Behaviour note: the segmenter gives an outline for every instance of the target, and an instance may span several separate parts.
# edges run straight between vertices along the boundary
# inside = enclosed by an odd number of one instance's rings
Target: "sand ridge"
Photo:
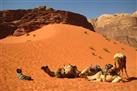
[[[52,24],[54,25],[49,25],[42,27],[42,28],[32,32],[28,35],[24,35],[19,37],[8,37],[4,39],[0,40],[0,76],[0,91],[56,91],[90,91],[88,90],[97,91],[134,91],[136,90],[137,80],[134,80],[130,82],[124,83],[110,84],[112,83],[102,83],[90,82],[84,79],[79,78],[75,79],[64,79],[52,78],[50,77],[42,71],[41,72],[40,67],[46,64],[49,65],[50,68],[54,70],[63,65],[63,64],[67,64],[69,63],[77,65],[79,70],[81,70],[91,64],[98,64],[102,67],[107,63],[113,63],[113,56],[115,52],[119,51],[125,53],[127,56],[127,70],[129,74],[129,76],[136,77],[137,77],[137,72],[136,74],[137,66],[137,58],[136,60],[137,54],[135,48],[130,47],[120,43],[114,40],[111,40],[107,39],[100,35],[87,29],[80,27],[71,25],[61,24]],[[22,68],[25,75],[26,74],[31,75],[34,80],[35,81],[23,81],[19,80],[16,76],[15,71],[18,67]]]

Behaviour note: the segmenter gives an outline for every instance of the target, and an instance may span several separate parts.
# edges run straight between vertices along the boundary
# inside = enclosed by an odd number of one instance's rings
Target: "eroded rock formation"
[[[46,8],[46,6],[41,6],[33,9],[23,10],[8,10],[0,11],[0,38],[3,38],[9,35],[19,36],[35,30],[43,26],[44,25],[58,23],[70,24],[85,27],[83,28],[87,28],[93,31],[94,31],[93,27],[92,26],[87,20],[85,16],[76,13],[60,10],[55,10],[52,8]]]
[[[122,14],[106,14],[102,15],[95,19],[92,19],[91,22],[93,26],[94,24],[94,30],[99,33],[106,37],[114,39],[126,44],[128,44],[134,47],[137,47],[137,12],[136,12],[132,14],[120,13]]]

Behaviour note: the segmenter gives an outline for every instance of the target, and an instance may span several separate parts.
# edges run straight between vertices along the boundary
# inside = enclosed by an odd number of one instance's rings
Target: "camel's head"
[[[41,69],[45,71],[49,70],[48,66],[46,65],[44,66],[42,66]]]

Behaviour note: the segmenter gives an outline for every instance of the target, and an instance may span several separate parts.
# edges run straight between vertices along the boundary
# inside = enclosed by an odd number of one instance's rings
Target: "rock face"
[[[122,14],[113,14],[115,15],[110,14],[106,14],[102,15],[95,19],[92,19],[91,22],[93,26],[94,24],[94,30],[99,33],[106,37],[114,39],[126,44],[128,44],[134,47],[137,47],[137,12],[136,12],[132,14],[120,13]]]
[[[0,39],[1,39],[9,35],[13,34],[15,29],[16,29],[18,28],[14,25],[16,24],[9,23],[4,23],[0,24]]]
[[[44,25],[58,23],[70,24],[85,27],[83,28],[87,28],[93,31],[94,31],[93,27],[92,26],[87,20],[85,16],[76,13],[65,11],[59,10],[55,10],[52,8],[46,8],[46,6],[41,6],[33,9],[23,10],[10,10],[0,11],[0,38],[3,38],[9,35],[19,36],[35,30],[43,26]]]

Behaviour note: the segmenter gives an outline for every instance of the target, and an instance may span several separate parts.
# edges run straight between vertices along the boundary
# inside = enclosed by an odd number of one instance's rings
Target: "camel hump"
[[[114,59],[119,58],[126,58],[125,54],[121,53],[117,53],[114,55]]]

